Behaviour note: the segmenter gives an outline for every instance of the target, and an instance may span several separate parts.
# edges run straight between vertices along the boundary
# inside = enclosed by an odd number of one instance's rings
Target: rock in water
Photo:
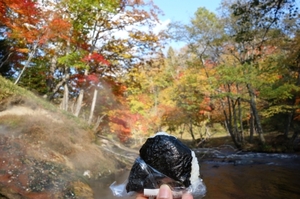
[[[137,158],[130,172],[126,188],[127,192],[133,191],[143,193],[144,188],[151,189],[159,188],[160,184],[168,184],[175,189],[180,190],[186,190],[191,192],[195,195],[204,195],[206,189],[200,178],[200,170],[197,158],[196,159],[195,153],[180,141],[173,136],[171,136],[164,132],[160,132],[149,138],[140,149],[140,158]]]

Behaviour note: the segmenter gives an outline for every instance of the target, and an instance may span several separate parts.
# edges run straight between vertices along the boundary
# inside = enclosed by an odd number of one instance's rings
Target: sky
[[[204,7],[210,11],[215,12],[218,7],[219,7],[221,0],[153,0],[156,5],[164,12],[165,16],[160,17],[160,19],[164,21],[167,20],[176,21],[189,22],[190,18],[191,18],[195,15],[194,14],[199,7]]]
[[[160,28],[167,26],[170,22],[179,21],[183,23],[189,23],[190,19],[194,17],[194,14],[199,7],[204,7],[210,11],[213,12],[217,13],[216,9],[220,6],[221,0],[153,0],[154,4],[155,4],[164,12],[164,16],[159,17],[161,21],[161,26]],[[179,48],[183,47],[184,43],[178,43],[172,42],[170,45],[175,49],[179,50]]]

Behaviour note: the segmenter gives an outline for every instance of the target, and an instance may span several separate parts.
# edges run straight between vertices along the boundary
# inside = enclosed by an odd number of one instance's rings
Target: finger
[[[144,194],[138,194],[136,198],[137,199],[146,199],[148,198],[142,195]]]
[[[172,192],[169,186],[167,185],[161,185],[157,198],[158,199],[173,199]]]
[[[182,196],[182,199],[193,199],[193,198],[192,194],[188,193],[184,193]]]

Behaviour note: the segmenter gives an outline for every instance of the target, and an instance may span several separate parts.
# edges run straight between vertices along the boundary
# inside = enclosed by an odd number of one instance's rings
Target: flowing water
[[[278,154],[256,153],[240,153],[228,150],[221,150],[204,149],[195,151],[199,160],[201,168],[201,176],[207,188],[205,199],[277,199],[300,199],[300,154]],[[125,182],[128,176],[128,171],[126,171],[120,175],[113,175],[98,182],[92,183],[96,199],[110,199],[119,198],[113,196],[108,186],[115,181],[119,184]],[[135,197],[128,197],[123,199],[132,199]]]
[[[265,199],[270,198],[287,199],[285,198],[293,199],[300,198],[300,156],[295,154],[275,154],[253,153],[242,153],[238,154],[229,154],[225,155],[219,154],[206,159],[202,159],[201,170],[203,179],[207,187],[207,193],[204,199],[214,199],[218,198],[227,199],[236,199],[240,198],[247,199]]]

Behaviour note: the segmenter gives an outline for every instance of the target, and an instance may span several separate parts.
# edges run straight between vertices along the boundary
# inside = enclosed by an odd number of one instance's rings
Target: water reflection
[[[286,198],[292,199],[300,198],[300,188],[299,190],[300,182],[300,156],[293,154],[275,154],[253,153],[241,153],[239,154],[231,154],[223,156],[218,155],[207,159],[203,159],[202,168],[203,179],[207,187],[207,194],[205,199],[225,198],[232,199],[236,198],[251,199]]]

